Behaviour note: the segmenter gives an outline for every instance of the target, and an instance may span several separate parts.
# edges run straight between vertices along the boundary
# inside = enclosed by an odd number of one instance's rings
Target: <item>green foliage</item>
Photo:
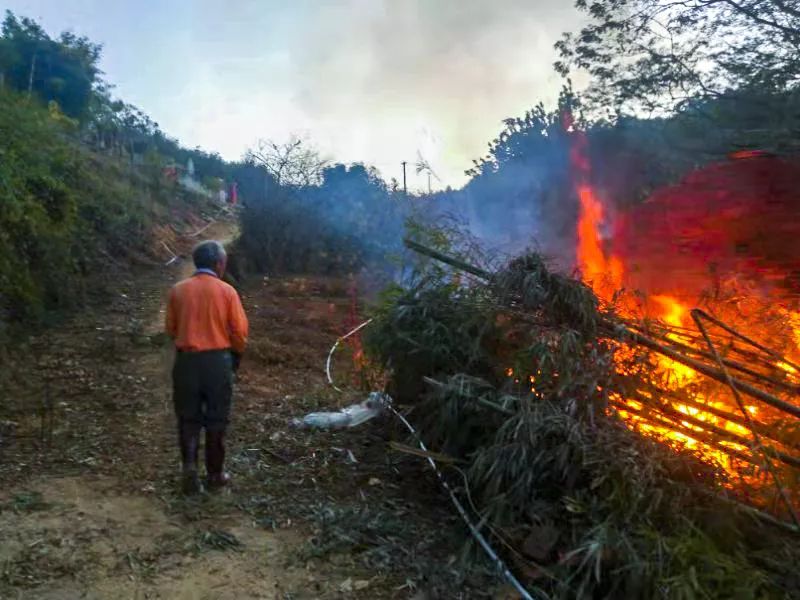
[[[576,280],[550,270],[540,255],[532,253],[514,259],[498,276],[494,283],[499,291],[501,302],[508,303],[512,300],[506,295],[518,295],[524,310],[546,310],[550,321],[555,325],[573,328],[580,335],[582,342],[594,339],[597,335],[599,315],[597,298],[589,287]]]
[[[675,450],[633,431],[606,410],[607,392],[620,386],[614,360],[617,346],[598,336],[599,313],[596,297],[580,282],[549,272],[540,256],[528,254],[511,261],[494,275],[489,285],[467,285],[445,269],[425,270],[406,287],[393,287],[383,297],[365,341],[370,356],[391,370],[392,386],[402,393],[398,399],[415,403],[414,418],[428,446],[468,462],[464,472],[456,479],[486,532],[490,533],[542,596],[560,598],[780,598],[793,590],[794,539],[754,521],[735,507],[716,498],[725,475],[687,451]]]
[[[94,87],[98,80],[100,47],[85,38],[66,32],[57,40],[52,39],[35,21],[27,18],[18,18],[7,10],[0,39],[0,72],[3,76],[4,84],[21,91],[28,90],[37,94],[44,102],[55,101],[67,116],[81,119],[87,115]]]
[[[708,100],[733,90],[760,89],[778,92],[795,89],[800,68],[800,12],[795,1],[725,0],[670,2],[655,0],[577,0],[575,5],[587,15],[587,22],[577,34],[567,34],[557,46],[562,58],[555,67],[565,74],[575,69],[589,72],[592,82],[589,96],[593,106],[612,114],[620,111],[630,113],[674,110],[699,99]]]
[[[486,344],[496,344],[498,333],[492,313],[485,308],[489,297],[483,288],[463,287],[461,275],[437,262],[418,255],[411,255],[411,271],[404,287],[394,284],[385,289],[371,312],[376,321],[365,332],[365,343],[382,366],[393,371],[390,393],[401,401],[415,402],[423,390],[423,377],[452,373],[456,365],[469,365],[470,372],[478,376],[489,377],[491,373]],[[407,236],[428,247],[477,264],[485,262],[474,242],[457,222],[442,219],[439,226],[428,225],[415,217],[407,220]]]
[[[488,377],[492,370],[485,346],[499,335],[492,315],[482,307],[482,291],[461,287],[453,282],[441,286],[435,278],[424,277],[408,290],[393,289],[384,296],[384,302],[375,312],[376,321],[365,334],[365,342],[374,354],[382,359],[382,364],[393,371],[391,394],[402,401],[413,401],[417,399],[423,388],[423,377],[452,373],[457,364],[476,375]]]
[[[70,307],[83,296],[85,275],[114,257],[120,257],[145,243],[148,224],[156,203],[166,204],[168,191],[159,180],[160,173],[135,173],[118,163],[88,152],[75,137],[73,124],[17,94],[0,91],[0,264],[0,307],[3,322],[36,322],[48,310]]]

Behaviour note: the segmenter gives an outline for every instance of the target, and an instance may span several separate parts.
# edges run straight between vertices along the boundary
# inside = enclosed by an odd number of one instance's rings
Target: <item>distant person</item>
[[[193,250],[193,259],[196,270],[193,276],[176,284],[170,291],[166,317],[166,332],[174,340],[176,355],[172,373],[174,405],[177,417],[179,441],[183,468],[182,475],[182,488],[185,494],[199,493],[202,489],[198,473],[198,450],[201,430],[205,428],[205,445],[206,485],[209,490],[221,488],[229,482],[229,476],[224,470],[225,448],[224,440],[231,409],[233,376],[238,367],[247,342],[248,322],[238,294],[230,285],[222,281],[227,263],[227,256],[223,246],[217,241],[204,241]]]

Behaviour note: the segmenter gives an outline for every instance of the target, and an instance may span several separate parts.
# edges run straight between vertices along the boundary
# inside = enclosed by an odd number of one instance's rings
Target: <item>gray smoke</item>
[[[339,161],[362,161],[378,166],[387,178],[400,176],[400,159],[414,161],[419,150],[446,184],[461,186],[467,181],[462,172],[485,151],[486,143],[499,132],[503,118],[519,115],[539,101],[553,104],[562,82],[551,68],[555,57],[553,45],[562,32],[575,28],[577,15],[569,0],[441,0],[348,0],[318,5],[291,46],[291,59],[297,75],[297,105],[322,128],[308,133],[324,148],[329,148]],[[416,188],[426,188],[425,178],[408,169],[409,179]]]

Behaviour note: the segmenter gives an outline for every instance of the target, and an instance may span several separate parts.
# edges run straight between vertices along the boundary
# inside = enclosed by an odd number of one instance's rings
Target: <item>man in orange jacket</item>
[[[205,428],[205,459],[208,490],[217,489],[226,485],[230,478],[224,470],[225,447],[224,440],[231,410],[233,374],[237,369],[247,342],[248,321],[238,295],[234,288],[221,280],[227,264],[227,256],[222,245],[215,241],[207,241],[198,245],[192,253],[196,270],[192,277],[178,283],[170,290],[166,319],[166,332],[174,340],[176,356],[172,374],[173,382],[173,398],[178,424],[179,441],[183,468],[182,489],[186,494],[197,493],[202,489],[198,475],[198,454],[200,431]]]

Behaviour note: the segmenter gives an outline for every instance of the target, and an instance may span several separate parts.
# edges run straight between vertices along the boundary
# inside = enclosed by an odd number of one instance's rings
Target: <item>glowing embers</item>
[[[720,257],[728,242],[721,238],[742,228],[730,214],[725,228],[712,227],[713,222],[684,218],[694,207],[677,202],[681,212],[673,218],[665,201],[660,204],[668,212],[660,222],[651,208],[639,211],[650,218],[651,230],[635,229],[639,223],[627,218],[627,228],[612,228],[600,194],[592,187],[584,134],[576,131],[572,157],[579,212],[576,228],[576,265],[584,282],[591,287],[605,308],[612,308],[615,314],[639,332],[656,331],[659,343],[674,349],[682,361],[632,345],[611,341],[619,387],[608,390],[609,411],[618,414],[629,427],[674,447],[689,450],[724,467],[729,474],[740,477],[763,459],[753,452],[752,425],[772,435],[773,457],[795,446],[777,431],[783,415],[770,406],[758,407],[748,402],[744,415],[722,378],[714,381],[700,374],[691,364],[735,370],[735,375],[760,386],[772,376],[778,388],[800,384],[800,372],[795,357],[800,357],[800,316],[789,302],[783,307],[774,301],[781,298],[773,287],[763,294],[757,275],[764,275],[758,264],[749,263],[740,256],[723,264],[737,267],[723,279],[709,276],[701,283],[702,272],[714,274],[712,266],[704,257],[713,255],[701,250],[714,249]],[[691,310],[700,297],[714,314],[742,329],[748,336],[779,348],[789,358],[784,360],[757,346],[750,346],[729,332],[718,330],[713,336],[725,363],[721,366],[694,323]],[[708,232],[670,228],[675,224],[708,224]],[[608,237],[612,229],[615,236],[634,235],[636,244]],[[782,463],[794,466],[800,462],[784,453]],[[637,260],[636,249],[649,252],[645,260]],[[797,390],[784,398],[793,403]],[[681,244],[682,236],[693,244]]]

